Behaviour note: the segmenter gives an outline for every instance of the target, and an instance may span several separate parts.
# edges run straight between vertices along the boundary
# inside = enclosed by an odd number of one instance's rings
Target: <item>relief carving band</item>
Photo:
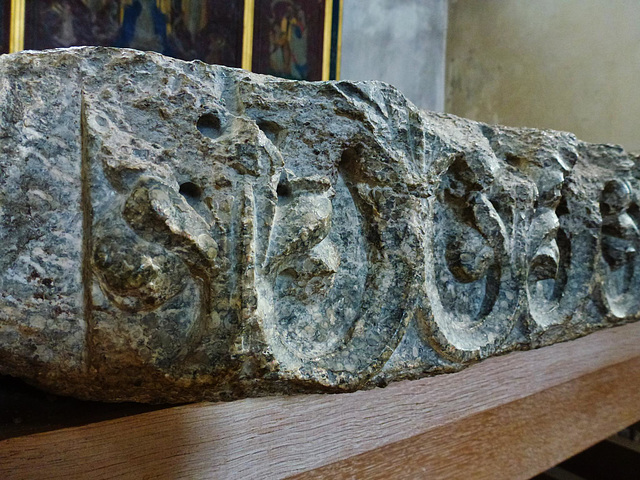
[[[20,377],[51,392],[107,401],[175,402],[230,399],[279,393],[338,392],[383,386],[392,381],[456,371],[490,356],[569,340],[602,328],[637,320],[640,315],[640,174],[637,157],[616,146],[581,143],[570,133],[490,126],[450,115],[420,111],[391,86],[375,82],[299,82],[252,74],[241,70],[167,58],[157,54],[106,48],[83,48],[5,55],[0,60],[0,374]]]

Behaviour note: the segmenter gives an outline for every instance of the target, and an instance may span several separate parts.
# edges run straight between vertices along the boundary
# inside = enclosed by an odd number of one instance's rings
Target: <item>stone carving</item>
[[[4,55],[0,63],[0,374],[16,375],[51,391],[90,399],[165,402],[230,399],[279,393],[336,392],[381,386],[391,381],[453,371],[492,355],[568,340],[605,327],[639,319],[640,244],[637,158],[614,146],[585,144],[568,133],[490,126],[448,115],[419,111],[392,87],[381,83],[295,82],[129,50],[84,48]]]
[[[478,156],[467,163],[462,157],[455,158],[441,179],[441,187],[434,200],[432,223],[427,239],[425,266],[427,270],[427,296],[432,311],[434,328],[427,329],[427,341],[431,336],[439,353],[460,361],[479,357],[495,350],[512,329],[517,316],[520,289],[516,277],[516,265],[513,261],[511,239],[514,233],[509,231],[495,204],[505,192],[499,178],[494,178],[489,172],[491,159]]]
[[[612,179],[605,184],[602,193],[600,203],[600,212],[602,216],[602,236],[601,240],[603,279],[602,288],[604,295],[604,300],[610,312],[617,317],[624,318],[637,312],[640,305],[640,300],[637,295],[639,283],[640,267],[637,250],[640,237],[637,220],[638,207],[632,200],[632,194],[631,189],[627,183],[619,179]]]

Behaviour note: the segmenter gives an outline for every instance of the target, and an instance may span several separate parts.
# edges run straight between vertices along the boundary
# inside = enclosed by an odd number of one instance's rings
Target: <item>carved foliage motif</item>
[[[86,114],[93,188],[92,267],[99,289],[93,288],[95,345],[107,345],[116,337],[129,332],[123,342],[145,363],[147,343],[154,342],[156,367],[188,364],[194,373],[238,361],[246,365],[257,350],[265,357],[259,363],[274,357],[281,371],[294,372],[298,378],[318,385],[354,387],[380,370],[401,338],[410,310],[406,307],[412,282],[402,245],[415,238],[385,222],[388,217],[404,218],[411,205],[394,198],[392,190],[365,180],[357,155],[348,152],[329,174],[305,172],[277,146],[283,130],[276,122],[264,120],[251,121],[252,143],[259,146],[259,173],[235,163],[238,149],[247,147],[244,139],[233,135],[230,124],[243,122],[219,105],[192,119],[195,129],[176,146],[144,148],[131,133],[120,130],[116,136],[106,134],[121,114],[87,101]],[[203,176],[202,167],[180,165],[170,160],[172,150],[184,158],[188,140],[208,151],[205,161],[213,161],[215,169],[230,166],[216,179]],[[114,162],[113,152],[120,150],[143,158]],[[117,334],[104,328],[115,322],[120,323]],[[167,340],[167,328],[178,329],[172,341]],[[112,306],[128,313],[121,316]],[[122,145],[125,138],[134,146]]]
[[[426,372],[434,361],[451,368],[523,345],[551,342],[588,312],[592,293],[600,280],[605,314],[621,321],[638,314],[640,272],[638,208],[630,183],[616,179],[603,183],[597,205],[601,222],[577,185],[581,164],[575,148],[559,148],[560,139],[541,137],[522,147],[505,149],[499,135],[515,135],[483,128],[467,146],[447,145],[410,105],[392,115],[390,105],[364,89],[335,87],[322,93],[338,102],[340,112],[326,136],[309,128],[302,106],[299,115],[274,114],[291,102],[303,102],[292,87],[282,105],[264,107],[259,90],[243,97],[243,108],[222,104],[219,91],[206,95],[194,109],[176,100],[168,117],[186,119],[181,125],[146,124],[140,127],[153,134],[143,140],[117,123],[126,114],[87,100],[85,111],[93,206],[91,253],[94,343],[116,351],[136,350],[139,363],[187,370],[195,376],[214,372],[218,364],[239,374],[272,380],[295,379],[299,384],[319,388],[355,388],[384,372],[386,362],[401,349],[407,329],[419,332],[420,348],[413,347],[413,357],[432,351],[416,367]],[[381,135],[411,137],[394,150],[379,145]],[[363,109],[364,103],[376,118],[355,119],[350,109]],[[412,126],[410,136],[398,115],[406,115]],[[166,129],[189,132],[176,140]],[[362,133],[360,123],[369,121],[372,132]],[[430,145],[426,132],[436,138]]]
[[[383,385],[391,381],[454,371],[489,356],[566,341],[602,328],[640,319],[640,162],[618,146],[585,143],[564,132],[485,125],[449,115],[418,110],[393,87],[377,82],[295,82],[197,62],[183,62],[151,53],[99,48],[20,53],[0,59],[5,125],[0,197],[5,270],[0,271],[1,374],[22,376],[56,392],[99,400],[165,402],[230,399],[276,393],[346,391]]]
[[[535,178],[536,199],[532,220],[527,233],[527,256],[528,272],[526,285],[529,312],[535,328],[541,332],[553,326],[562,326],[580,312],[591,292],[597,251],[598,227],[580,206],[581,201],[571,171],[576,158],[574,153],[559,152],[554,155],[546,154]]]
[[[354,182],[356,164],[342,166],[332,187],[328,181],[310,177],[287,180],[283,175],[279,184],[278,204],[264,272],[267,285],[265,297],[272,299],[272,306],[263,319],[268,340],[277,359],[284,368],[298,372],[299,378],[328,386],[339,385],[354,387],[380,369],[399,341],[407,316],[406,307],[411,277],[402,275],[404,259],[390,248],[398,244],[394,231],[387,230],[366,213],[374,210],[381,217],[392,215],[396,205],[386,203],[385,192]],[[397,290],[384,287],[393,284]]]
[[[638,253],[640,246],[640,233],[638,229],[639,211],[630,186],[627,182],[619,179],[612,179],[605,184],[601,194],[600,203],[600,211],[602,218],[601,259],[603,299],[611,314],[618,318],[622,318],[632,315],[637,315],[640,308],[640,301],[638,294],[640,283],[640,261]]]
[[[316,384],[353,386],[379,372],[399,342],[411,315],[410,288],[422,289],[394,259],[394,251],[403,248],[395,233],[381,228],[381,219],[397,217],[397,206],[385,190],[362,181],[355,162],[337,169],[333,176],[314,175],[298,176],[275,154],[273,174],[261,190],[243,172],[242,178],[254,185],[244,196],[253,207],[249,209],[234,208],[243,219],[249,244],[241,246],[238,225],[231,222],[216,227],[212,206],[220,204],[222,198],[201,199],[207,187],[191,182],[180,184],[157,176],[139,175],[120,202],[105,208],[94,224],[93,266],[103,292],[117,308],[147,319],[180,313],[183,337],[180,348],[167,349],[165,361],[192,359],[193,364],[214,360],[211,346],[215,336],[229,337],[225,349],[233,352],[232,343],[251,341],[242,327],[228,329],[214,320],[239,301],[254,305],[235,317],[241,323],[255,317],[262,340],[281,369]],[[519,320],[529,317],[532,331],[565,324],[584,304],[593,282],[594,229],[575,212],[569,167],[557,162],[531,175],[534,181],[518,179],[519,172],[493,166],[497,159],[473,154],[455,154],[450,157],[435,193],[428,201],[429,223],[424,240],[426,318],[422,339],[446,359],[462,363],[496,353]],[[629,184],[613,179],[604,185],[599,203],[602,220],[601,254],[604,300],[613,317],[623,318],[637,312],[638,257],[637,250],[640,237]],[[245,264],[252,273],[246,293],[237,295],[243,281],[234,263]],[[503,200],[525,190],[525,208],[515,201],[506,209]],[[398,295],[387,285],[407,283],[406,295]],[[264,199],[256,199],[256,191],[269,192]],[[251,350],[246,344],[237,351]],[[255,135],[267,137],[263,129]]]
[[[427,239],[425,266],[427,270],[428,296],[433,325],[428,331],[439,352],[456,360],[465,360],[493,348],[504,340],[515,322],[519,299],[519,287],[516,281],[515,265],[511,258],[512,225],[507,224],[496,208],[494,198],[500,197],[500,187],[496,181],[483,185],[485,178],[471,166],[464,156],[455,156],[441,179],[441,185],[432,205],[432,224]],[[481,162],[475,162],[474,167],[482,166]]]

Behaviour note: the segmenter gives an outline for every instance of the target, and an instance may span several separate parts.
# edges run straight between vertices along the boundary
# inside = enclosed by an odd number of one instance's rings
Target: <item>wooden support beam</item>
[[[0,441],[0,479],[53,478],[244,478],[334,478],[527,479],[640,419],[640,322],[598,332],[577,340],[532,351],[514,353],[477,364],[462,372],[395,384],[386,388],[351,394],[261,398],[225,403],[182,406],[83,426]]]

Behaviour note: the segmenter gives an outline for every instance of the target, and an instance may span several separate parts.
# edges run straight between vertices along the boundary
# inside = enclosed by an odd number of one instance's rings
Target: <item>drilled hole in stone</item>
[[[278,143],[279,137],[282,129],[276,122],[266,120],[262,120],[257,122],[257,124],[260,129],[265,135],[273,144]]]
[[[356,149],[349,147],[344,150],[341,156],[339,167],[340,172],[344,177],[345,179],[349,179],[348,184],[355,183],[357,178],[359,177],[358,171],[359,171],[358,165],[359,159],[359,155]]]
[[[570,213],[566,198],[563,196],[560,201],[556,209],[556,214],[557,216],[566,215]]]
[[[186,182],[182,184],[181,183],[179,191],[187,200],[197,200],[201,197],[202,193],[202,189],[194,183],[190,182]]]
[[[221,123],[219,118],[213,114],[209,113],[201,116],[198,121],[196,125],[201,134],[209,138],[218,138],[221,134]]]
[[[283,181],[280,181],[277,186],[276,193],[277,191],[277,196],[280,198],[287,198],[291,196],[291,188],[289,184]]]
[[[506,153],[505,158],[506,162],[512,166],[521,170],[525,170],[527,166],[528,162],[524,157],[516,155],[512,153]]]

